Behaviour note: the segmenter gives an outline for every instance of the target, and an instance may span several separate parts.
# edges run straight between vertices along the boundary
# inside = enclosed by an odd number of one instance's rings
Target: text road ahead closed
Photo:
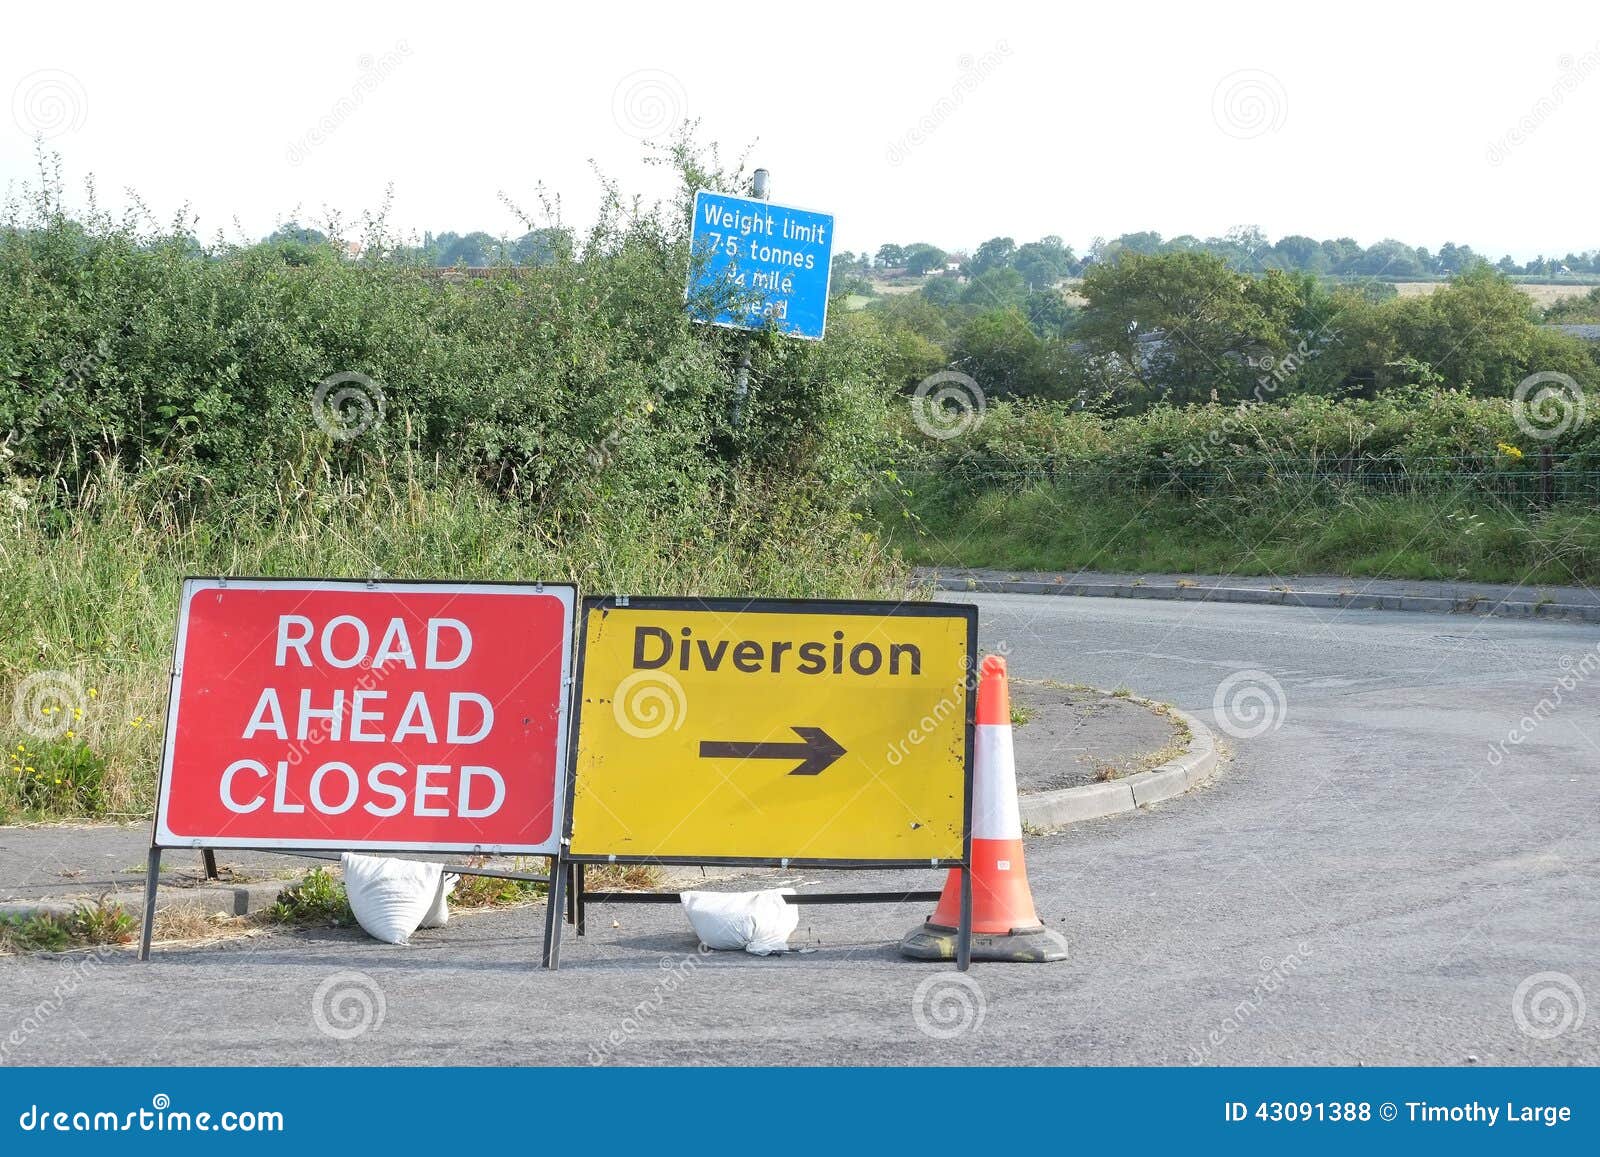
[[[309,847],[554,852],[559,836],[565,741],[564,683],[569,670],[573,588],[496,585],[187,580],[179,633],[179,672],[170,713],[156,836],[162,846]]]

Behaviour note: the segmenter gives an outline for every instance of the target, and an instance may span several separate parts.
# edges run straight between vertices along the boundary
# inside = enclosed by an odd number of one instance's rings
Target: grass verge
[[[1600,513],[1575,505],[1548,510],[1516,509],[1477,497],[1380,497],[1282,489],[1241,496],[1207,497],[1090,491],[1072,487],[1039,486],[1016,492],[991,491],[959,497],[946,493],[910,492],[906,517],[884,520],[890,537],[913,563],[947,567],[992,567],[1011,570],[1250,574],[1337,574],[1359,577],[1527,583],[1537,585],[1589,585],[1600,583]]]

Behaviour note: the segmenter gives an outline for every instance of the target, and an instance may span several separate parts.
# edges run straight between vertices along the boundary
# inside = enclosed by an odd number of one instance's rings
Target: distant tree
[[[1046,289],[1070,273],[1074,262],[1072,251],[1065,245],[1060,237],[1052,235],[1023,245],[1017,249],[1012,265],[1022,277],[1030,290]]]
[[[1364,254],[1364,248],[1352,238],[1345,237],[1337,239],[1322,241],[1322,247],[1328,259],[1330,272],[1337,274],[1352,273]]]
[[[485,232],[475,232],[462,236],[449,231],[436,236],[435,241],[438,251],[435,262],[438,266],[445,267],[460,265],[471,267],[480,267],[492,264],[500,256],[501,246],[498,240]]]
[[[1393,239],[1384,239],[1369,247],[1355,266],[1354,272],[1375,276],[1416,276],[1424,272],[1415,252],[1410,246]]]
[[[1020,309],[1028,291],[1028,287],[1021,273],[1013,268],[1002,267],[989,269],[972,277],[961,292],[960,303],[980,309],[991,309],[997,307]]]
[[[883,244],[878,250],[876,256],[876,263],[880,266],[890,268],[898,268],[906,265],[906,248],[896,244]]]
[[[318,230],[304,227],[295,222],[289,222],[279,227],[261,243],[262,248],[275,251],[278,258],[287,266],[307,266],[327,261],[337,261],[341,255],[330,242],[327,235]]]
[[[1062,293],[1052,287],[1031,291],[1023,302],[1023,309],[1031,327],[1042,338],[1060,338],[1066,334],[1072,323],[1077,312],[1066,300]]]
[[[940,267],[944,264],[946,257],[945,251],[925,243],[915,243],[906,247],[903,252],[903,260],[908,272],[920,276]]]
[[[922,286],[920,296],[927,302],[938,307],[952,307],[960,303],[963,293],[963,287],[960,278],[946,275],[933,277]]]
[[[512,244],[509,254],[511,262],[518,265],[540,266],[550,264],[563,256],[570,256],[573,248],[573,239],[569,231],[559,228],[548,227],[533,230],[525,234]]]
[[[1305,235],[1289,235],[1280,239],[1263,258],[1263,264],[1275,268],[1320,273],[1327,272],[1330,267],[1329,257],[1319,242]]]
[[[1447,276],[1461,271],[1476,263],[1478,259],[1469,247],[1459,247],[1451,242],[1446,242],[1440,249],[1436,260],[1439,271]]]
[[[1119,252],[1143,255],[1156,255],[1162,251],[1163,243],[1160,233],[1151,231],[1122,234],[1110,244]]]
[[[973,255],[968,270],[971,275],[977,277],[990,270],[1009,267],[1016,251],[1015,241],[1009,237],[994,237],[982,243]]]
[[[1048,380],[1044,359],[1045,346],[1019,309],[997,308],[977,314],[956,336],[952,360],[953,367],[973,377],[989,399],[1048,394],[1053,383]]]
[[[267,244],[286,242],[302,245],[320,245],[328,242],[327,235],[316,229],[304,227],[292,221],[282,225],[264,240]]]
[[[1258,375],[1252,364],[1262,353],[1280,354],[1292,339],[1284,305],[1263,300],[1262,291],[1250,289],[1257,279],[1244,276],[1215,254],[1195,252],[1148,256],[1133,254],[1087,269],[1078,291],[1088,300],[1074,330],[1094,355],[1111,358],[1122,368],[1124,394],[1148,401],[1165,400],[1178,404],[1207,401],[1213,394],[1228,402],[1246,396]]]

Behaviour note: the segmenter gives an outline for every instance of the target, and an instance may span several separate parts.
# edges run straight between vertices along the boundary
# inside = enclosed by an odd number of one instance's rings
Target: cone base
[[[1035,928],[1015,929],[1006,933],[971,933],[971,958],[976,961],[1045,963],[1066,960],[1068,956],[1068,945],[1064,935],[1041,926]],[[958,931],[929,922],[907,933],[900,943],[901,954],[911,959],[924,960],[955,960],[957,952]]]

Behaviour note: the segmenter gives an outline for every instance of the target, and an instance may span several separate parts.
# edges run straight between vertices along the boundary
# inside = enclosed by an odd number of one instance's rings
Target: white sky
[[[0,33],[0,89],[12,106],[0,115],[0,187],[33,176],[33,130],[49,128],[73,188],[91,171],[109,202],[131,186],[163,217],[189,201],[206,237],[238,217],[251,237],[287,218],[377,208],[388,180],[397,186],[393,222],[407,229],[523,231],[496,194],[530,204],[538,180],[562,194],[569,223],[587,222],[596,198],[590,159],[632,191],[661,195],[664,177],[642,166],[638,130],[698,116],[703,135],[773,171],[774,199],[836,214],[836,251],[923,239],[953,249],[1002,233],[1020,242],[1058,233],[1081,253],[1093,237],[1135,230],[1214,235],[1238,225],[1370,242],[1389,236],[1435,249],[1446,240],[1520,258],[1600,247],[1600,4],[1539,2],[1510,13],[1476,5],[1339,4],[1094,4],[1075,11],[1036,4],[646,4],[323,3],[262,5],[37,4],[9,6]],[[302,143],[388,52],[399,61],[317,145]],[[933,129],[905,147],[923,117]],[[643,98],[630,122],[627,93]]]

